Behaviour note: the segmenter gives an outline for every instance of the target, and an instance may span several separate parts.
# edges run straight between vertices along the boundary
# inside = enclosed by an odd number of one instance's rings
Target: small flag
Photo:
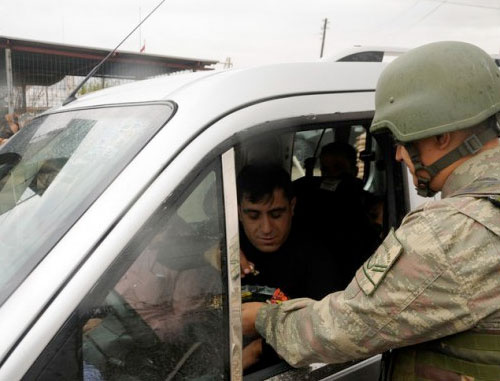
[[[146,41],[144,41],[143,45],[140,50],[140,54],[141,53],[145,52],[146,48]]]

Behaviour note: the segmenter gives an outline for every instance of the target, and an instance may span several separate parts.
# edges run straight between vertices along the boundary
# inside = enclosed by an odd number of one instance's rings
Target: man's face
[[[291,228],[292,218],[295,205],[295,197],[290,201],[286,198],[283,189],[275,189],[271,197],[267,197],[256,203],[249,201],[244,195],[239,206],[239,218],[243,226],[244,231],[247,237],[254,247],[263,252],[274,252],[278,250],[286,240]]]
[[[356,171],[351,164],[348,159],[339,155],[328,154],[324,154],[320,156],[320,164],[321,172],[322,176],[327,177],[331,177],[335,178],[344,175],[348,174],[356,177]]]

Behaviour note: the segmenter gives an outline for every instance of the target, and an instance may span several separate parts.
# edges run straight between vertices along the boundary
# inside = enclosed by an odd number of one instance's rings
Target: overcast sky
[[[223,61],[229,56],[236,67],[290,61],[308,61],[319,59],[323,19],[328,19],[324,56],[328,56],[356,45],[371,46],[412,47],[436,40],[459,40],[474,43],[492,54],[498,54],[500,46],[500,0],[256,0],[249,1],[229,0],[167,0],[145,23],[120,49],[137,52],[145,41],[146,53]],[[143,19],[161,0],[0,0],[0,13],[3,17],[0,26],[0,35],[4,36],[111,49]]]

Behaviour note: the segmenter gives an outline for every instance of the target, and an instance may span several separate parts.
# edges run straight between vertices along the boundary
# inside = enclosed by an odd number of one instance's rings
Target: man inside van
[[[327,279],[319,279],[308,272],[320,270],[311,266],[316,266],[318,261],[328,261],[328,255],[324,247],[313,240],[308,235],[294,229],[292,223],[296,201],[293,192],[292,184],[288,173],[279,166],[269,165],[250,165],[243,168],[238,177],[238,202],[240,226],[240,245],[242,253],[242,284],[254,284],[276,288],[278,287],[288,296],[293,298],[303,296],[307,296],[318,299],[324,296],[335,287],[334,281]]]
[[[341,288],[337,281],[341,278],[329,252],[318,241],[299,231],[293,229],[293,216],[296,203],[289,174],[279,166],[271,165],[249,165],[242,169],[237,179],[240,228],[241,263],[242,273],[242,284],[265,286],[280,289],[287,298],[307,297],[320,299],[329,293]],[[265,354],[261,357],[263,341],[259,339],[247,346],[244,351],[244,368],[248,367],[262,357],[269,358]]]

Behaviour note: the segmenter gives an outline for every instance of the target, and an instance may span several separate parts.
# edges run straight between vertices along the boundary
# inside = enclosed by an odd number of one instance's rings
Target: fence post
[[[5,50],[6,72],[7,85],[8,107],[8,111],[11,115],[14,111],[14,99],[13,82],[12,63],[11,54],[11,50],[8,46]]]

